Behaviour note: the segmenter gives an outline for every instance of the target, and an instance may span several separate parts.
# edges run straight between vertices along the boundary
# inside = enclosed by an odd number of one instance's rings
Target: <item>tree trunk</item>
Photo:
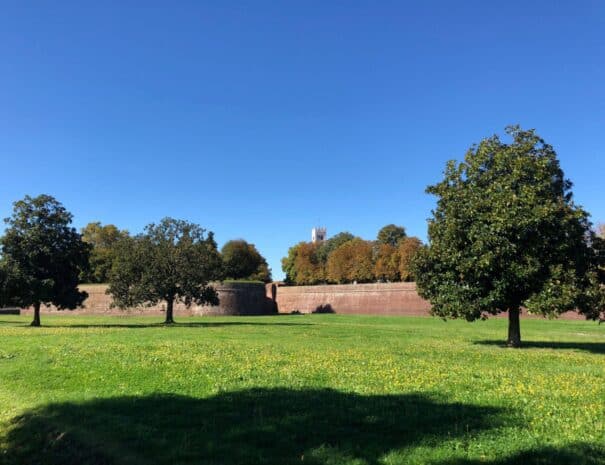
[[[33,306],[34,306],[34,318],[30,325],[30,326],[35,327],[39,327],[41,326],[40,319],[40,306],[41,306],[40,302],[36,302]]]
[[[168,299],[166,300],[167,304],[166,311],[165,324],[174,324],[173,311],[174,299]]]
[[[507,345],[510,347],[517,348],[521,346],[520,320],[519,316],[520,312],[519,307],[514,309],[509,309],[508,313],[509,317],[508,336]]]

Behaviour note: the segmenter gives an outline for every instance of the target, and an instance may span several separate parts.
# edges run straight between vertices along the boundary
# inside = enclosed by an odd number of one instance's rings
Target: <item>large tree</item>
[[[146,227],[144,233],[131,238],[125,238],[117,243],[108,292],[113,298],[114,304],[121,308],[125,308],[140,305],[152,306],[162,301],[166,303],[165,324],[174,324],[173,310],[175,302],[181,302],[190,307],[191,303],[204,304],[218,304],[217,291],[208,283],[221,277],[222,262],[212,232],[207,232],[198,225],[166,217],[158,224],[151,224]]]
[[[221,250],[221,254],[224,268],[224,277],[228,279],[240,279],[259,280],[265,282],[271,282],[271,273],[266,260],[258,251],[254,244],[250,244],[244,240],[240,239],[236,240],[231,240],[225,243]]]
[[[438,197],[437,206],[429,223],[429,246],[421,249],[415,261],[415,273],[420,294],[431,302],[433,314],[444,317],[464,318],[470,321],[502,312],[509,312],[508,346],[518,347],[521,342],[519,315],[522,307],[533,313],[553,317],[565,311],[577,309],[591,319],[598,316],[597,302],[601,292],[595,270],[597,260],[587,212],[573,202],[570,181],[565,179],[554,149],[531,130],[509,127],[506,132],[513,138],[508,145],[495,136],[486,139],[470,149],[461,163],[448,162],[443,180],[426,191]]]
[[[331,253],[328,259],[327,268],[327,276],[328,280],[336,283],[369,282],[374,280],[373,246],[371,242],[356,238],[343,244]]]
[[[317,243],[305,242],[301,242],[289,248],[287,257],[282,258],[282,268],[286,275],[285,282],[289,284],[304,285],[310,285],[317,284],[324,281],[324,268],[323,264],[319,258],[318,251],[321,245]]]
[[[120,230],[113,224],[103,225],[99,222],[91,222],[84,227],[81,231],[83,241],[91,245],[90,264],[90,269],[80,277],[82,282],[93,283],[107,283],[115,254],[115,246],[117,242],[128,235],[128,231]]]
[[[383,244],[387,244],[396,247],[400,241],[406,237],[406,232],[404,226],[398,226],[394,224],[390,224],[385,226],[380,229],[377,235],[377,242]]]
[[[85,272],[88,266],[89,246],[82,241],[79,233],[71,226],[72,216],[57,200],[47,194],[35,197],[26,196],[23,200],[15,202],[12,216],[4,220],[7,226],[4,237],[0,238],[0,246],[5,277],[4,291],[6,303],[23,307],[33,307],[34,317],[31,326],[40,326],[40,305],[54,305],[58,309],[74,309],[81,306],[88,294],[77,289],[79,274]]]

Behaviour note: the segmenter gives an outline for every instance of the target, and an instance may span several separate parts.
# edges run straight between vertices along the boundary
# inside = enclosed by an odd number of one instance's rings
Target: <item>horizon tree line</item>
[[[415,255],[422,246],[422,242],[416,237],[408,237],[403,226],[389,224],[380,229],[374,241],[365,240],[348,232],[342,232],[322,242],[301,242],[290,248],[287,256],[282,259],[282,268],[286,275],[285,283],[298,285],[362,283],[375,282],[390,282],[413,281],[411,263]]]

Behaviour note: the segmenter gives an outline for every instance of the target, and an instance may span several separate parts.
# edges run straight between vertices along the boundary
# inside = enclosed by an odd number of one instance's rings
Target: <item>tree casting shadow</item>
[[[390,451],[418,444],[437,444],[444,440],[473,434],[502,424],[503,412],[498,409],[453,403],[442,403],[420,395],[364,396],[328,390],[254,389],[236,392],[222,393],[206,400],[174,395],[101,399],[83,403],[66,403],[52,404],[29,412],[13,420],[6,438],[8,448],[3,455],[6,464],[37,463],[70,465],[81,464],[105,465],[118,463],[147,464],[197,463],[224,464],[292,464],[297,463],[324,464],[333,463],[378,464],[383,456]]]
[[[600,354],[605,354],[605,343],[593,342],[568,342],[546,341],[522,341],[521,345],[521,349],[532,349],[536,348],[547,349],[565,349],[580,350]],[[506,347],[505,343],[501,340],[482,340],[480,341],[474,341],[474,344],[483,345],[489,345],[493,346]]]

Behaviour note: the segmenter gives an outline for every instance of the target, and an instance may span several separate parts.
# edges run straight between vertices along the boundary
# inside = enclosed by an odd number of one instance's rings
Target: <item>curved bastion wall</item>
[[[215,306],[199,305],[193,304],[188,308],[182,303],[175,304],[175,315],[266,315],[276,313],[274,301],[266,297],[265,284],[259,283],[226,282],[213,284],[219,296],[219,305]],[[84,302],[84,307],[71,311],[59,311],[53,307],[42,307],[43,312],[67,314],[130,314],[134,315],[159,314],[165,311],[166,304],[162,303],[149,307],[142,306],[123,310],[111,307],[112,298],[106,292],[108,286],[104,284],[79,285],[79,289],[88,292],[88,297]],[[31,309],[26,309],[25,312],[31,312]]]

